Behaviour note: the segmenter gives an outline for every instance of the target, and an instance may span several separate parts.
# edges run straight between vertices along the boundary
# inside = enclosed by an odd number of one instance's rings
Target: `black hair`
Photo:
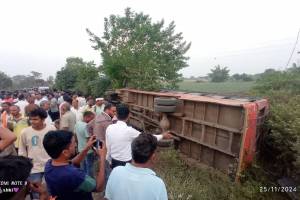
[[[86,111],[83,113],[83,117],[94,115],[96,115],[92,112],[90,111]]]
[[[20,94],[18,97],[19,100],[24,100],[25,98],[24,94]]]
[[[20,191],[25,185],[25,182],[28,178],[32,169],[33,165],[30,159],[22,156],[16,156],[11,155],[0,158],[0,180],[9,182],[10,183],[13,181],[20,181],[23,183],[19,185],[9,185],[13,188],[10,189],[18,187]],[[11,199],[16,193],[12,192],[0,192],[0,199]]]
[[[29,117],[37,117],[37,116],[41,118],[42,119],[46,119],[48,115],[46,111],[44,109],[40,108],[37,108],[33,110],[29,113]]]
[[[155,151],[157,147],[157,139],[153,135],[144,133],[141,133],[138,137],[134,139],[131,145],[132,151],[132,157],[135,162],[138,163],[142,164],[147,162],[148,161]]]
[[[117,118],[120,120],[124,120],[128,118],[129,114],[129,110],[128,106],[125,105],[125,104],[121,104],[117,106]]]
[[[72,104],[72,99],[68,94],[64,94],[63,96],[63,100],[69,103],[70,104]]]
[[[94,98],[92,96],[88,96],[86,99],[87,103],[89,100],[93,100],[94,102]]]
[[[113,107],[115,107],[115,105],[112,105],[114,104],[107,102],[109,103],[105,103],[104,110],[104,111],[112,108]]]
[[[43,141],[43,145],[45,149],[48,154],[52,159],[56,159],[61,155],[62,151],[68,147],[71,143],[73,135],[73,133],[69,131],[61,130],[57,130],[55,131],[49,131],[44,137]]]

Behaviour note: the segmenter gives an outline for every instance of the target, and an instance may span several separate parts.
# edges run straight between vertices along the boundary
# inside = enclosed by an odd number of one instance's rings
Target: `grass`
[[[260,182],[255,181],[250,178],[242,184],[231,182],[228,176],[218,171],[209,168],[205,169],[201,169],[198,167],[188,166],[184,161],[179,158],[177,151],[167,149],[169,150],[163,150],[158,153],[158,163],[156,163],[155,171],[157,172],[158,176],[163,179],[167,187],[169,200],[253,200],[283,200],[287,199],[283,194],[277,193],[261,193],[259,188],[262,186],[271,186],[266,181]]]
[[[254,85],[255,83],[254,81],[250,82],[243,82],[231,81],[219,83],[207,82],[203,82],[197,83],[196,81],[190,80],[183,80],[185,81],[179,83],[179,89],[182,90],[192,92],[203,92],[214,93],[229,94],[227,93],[234,94],[238,93],[241,94],[247,94],[251,89]]]

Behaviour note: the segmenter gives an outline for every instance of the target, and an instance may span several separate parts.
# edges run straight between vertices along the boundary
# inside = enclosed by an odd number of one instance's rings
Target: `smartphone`
[[[97,149],[102,148],[102,141],[98,139],[97,139],[95,143],[92,145]]]

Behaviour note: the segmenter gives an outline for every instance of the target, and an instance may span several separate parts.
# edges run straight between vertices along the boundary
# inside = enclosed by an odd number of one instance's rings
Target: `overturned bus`
[[[179,149],[180,153],[190,161],[209,166],[219,170],[238,180],[240,174],[253,160],[256,149],[256,143],[261,131],[261,126],[267,115],[269,110],[269,105],[267,99],[246,98],[199,93],[191,93],[167,91],[157,92],[151,92],[125,88],[117,91],[119,97],[121,102],[128,105],[131,111],[129,122],[132,126],[146,132],[158,133],[164,130],[170,130],[175,137],[175,147]]]

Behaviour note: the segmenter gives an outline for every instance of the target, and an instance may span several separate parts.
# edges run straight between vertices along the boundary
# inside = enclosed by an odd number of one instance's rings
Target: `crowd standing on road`
[[[105,100],[101,97],[84,97],[79,94],[65,92],[33,91],[20,91],[12,93],[0,93],[0,181],[8,184],[0,185],[0,199],[22,200],[27,199],[60,200],[87,200],[96,199],[119,200],[168,200],[165,183],[152,170],[156,154],[157,142],[164,138],[168,139],[172,137],[168,132],[156,135],[142,133],[127,124],[130,115],[129,108],[123,104],[114,104]]]

